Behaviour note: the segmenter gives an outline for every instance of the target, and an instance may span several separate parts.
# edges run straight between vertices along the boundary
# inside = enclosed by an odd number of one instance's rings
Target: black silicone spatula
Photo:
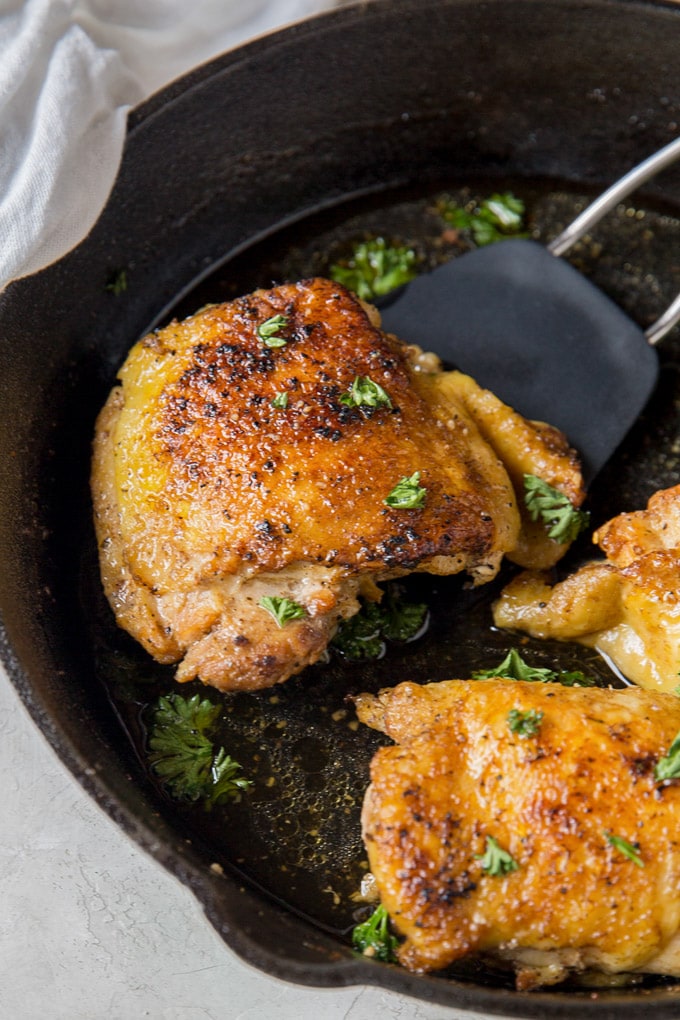
[[[627,195],[680,156],[680,137],[632,170],[594,202],[548,247],[526,240],[507,240],[467,253],[410,282],[382,311],[383,328],[438,355],[472,377],[528,418],[543,420],[559,427],[582,456],[585,478],[592,479],[614,452],[649,399],[657,379],[658,359],[653,345],[680,320],[680,295],[654,325],[644,332],[619,307],[560,256]]]

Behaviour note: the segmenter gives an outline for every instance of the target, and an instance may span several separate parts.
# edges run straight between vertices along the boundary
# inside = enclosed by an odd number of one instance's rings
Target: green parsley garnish
[[[381,658],[385,652],[386,647],[382,635],[382,614],[381,607],[378,603],[370,602],[364,604],[359,612],[342,623],[332,642],[333,647],[337,648],[346,658],[354,660],[375,659]]]
[[[385,641],[406,642],[416,637],[421,631],[427,620],[428,609],[426,604],[408,602],[401,598],[396,585],[387,588],[381,602],[365,602],[359,612],[344,622],[333,639],[332,644],[344,657],[354,660],[378,659],[385,653]]]
[[[271,402],[272,407],[279,409],[286,409],[288,405],[288,393],[285,391],[276,394]]]
[[[580,670],[569,671],[565,670],[560,670],[555,673],[554,680],[564,686],[571,687],[591,687],[596,686],[596,681],[592,678],[587,676]]]
[[[215,725],[222,709],[196,694],[187,700],[176,693],[159,698],[153,712],[153,720],[148,742],[151,766],[173,797],[192,801],[203,800],[208,808],[226,799],[238,799],[241,792],[253,784],[238,774],[242,767],[227,755],[224,748],[215,749],[208,733]]]
[[[389,930],[389,915],[381,903],[366,921],[355,926],[352,932],[352,941],[353,947],[364,955],[369,956],[383,962],[397,962],[396,951],[398,944],[398,940]]]
[[[533,521],[541,520],[548,529],[548,537],[562,544],[572,542],[589,524],[590,514],[575,508],[566,495],[535,475],[524,474],[525,503]]]
[[[389,588],[380,604],[382,615],[381,632],[388,640],[398,642],[406,642],[413,639],[421,630],[426,621],[428,610],[426,603],[414,603],[405,601],[394,594],[395,589]]]
[[[427,490],[419,485],[420,477],[420,472],[416,471],[411,477],[404,476],[391,491],[384,500],[385,504],[393,508],[403,509],[422,508],[425,503]]]
[[[286,338],[279,335],[281,330],[287,325],[288,319],[280,313],[271,317],[257,327],[257,335],[268,348],[279,348],[285,346],[287,342]]]
[[[511,237],[523,236],[525,206],[524,202],[509,192],[502,194],[496,193],[479,203],[469,203],[463,207],[450,199],[443,199],[438,204],[438,212],[446,222],[458,230],[469,231],[476,245],[483,246]]]
[[[485,853],[481,855],[475,855],[475,859],[480,860],[482,868],[489,874],[493,876],[500,876],[518,870],[519,866],[509,853],[500,847],[495,838],[491,836],[487,836]]]
[[[269,596],[265,596],[259,601],[259,606],[271,614],[276,621],[279,627],[283,628],[287,622],[306,616],[306,609],[298,603],[285,597]]]
[[[330,266],[329,273],[331,279],[345,286],[360,298],[367,300],[383,295],[410,281],[416,274],[416,253],[406,246],[389,245],[382,236],[356,244],[349,258]]]
[[[211,768],[212,786],[210,787],[209,800],[211,805],[228,798],[237,800],[241,790],[245,790],[252,785],[251,781],[237,775],[242,767],[228,755],[222,746],[215,755]]]
[[[605,831],[603,834],[610,845],[611,845],[629,859],[637,866],[641,868],[645,866],[643,861],[638,852],[639,848],[637,844],[632,844],[623,838]]]
[[[499,678],[545,683],[552,682],[558,682],[565,686],[591,687],[596,685],[594,680],[579,671],[557,671],[543,667],[532,667],[525,662],[518,651],[513,648],[497,666],[490,669],[472,672],[472,680]]]
[[[507,720],[509,728],[512,733],[524,738],[535,736],[539,731],[543,718],[543,711],[535,709],[523,711],[513,708],[508,713]]]
[[[340,397],[340,403],[349,406],[358,406],[377,407],[381,406],[392,407],[391,399],[383,388],[368,377],[362,376],[357,376],[346,393]]]
[[[127,273],[126,269],[122,268],[111,275],[106,285],[106,290],[114,294],[114,296],[118,296],[126,291],[128,286]]]
[[[654,771],[655,779],[660,782],[666,780],[680,778],[680,731],[674,739],[670,747],[667,755],[661,758],[656,765]]]
[[[530,666],[523,659],[517,649],[513,648],[497,666],[489,669],[472,672],[472,679],[480,679],[501,678],[544,683],[552,681],[555,677],[555,672],[548,668]]]

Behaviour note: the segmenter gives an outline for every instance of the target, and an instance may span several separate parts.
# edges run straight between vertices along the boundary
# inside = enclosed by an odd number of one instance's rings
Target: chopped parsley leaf
[[[285,391],[276,394],[271,402],[271,406],[277,409],[286,409],[288,405],[288,393]]]
[[[344,657],[353,660],[380,659],[386,650],[385,641],[408,642],[419,635],[427,621],[428,609],[426,604],[408,602],[399,595],[399,589],[397,585],[387,587],[381,602],[364,602],[359,612],[344,622],[333,639],[332,644]]]
[[[357,614],[344,621],[338,629],[331,643],[334,648],[348,659],[381,659],[385,651],[385,644],[382,638],[382,616],[378,602],[367,602]]]
[[[579,534],[589,526],[590,514],[575,508],[568,497],[542,479],[530,474],[524,474],[525,504],[533,521],[542,521],[548,530],[548,537],[562,544],[574,541]]]
[[[384,500],[385,504],[393,508],[402,509],[422,508],[425,504],[427,489],[419,486],[420,472],[416,471],[411,477],[404,476],[391,491]]]
[[[408,247],[388,244],[384,238],[377,237],[356,244],[351,255],[347,259],[329,266],[329,276],[336,282],[345,286],[363,300],[369,300],[386,294],[411,280],[416,274],[416,253]]]
[[[524,202],[509,192],[501,194],[496,193],[478,203],[469,203],[463,206],[448,198],[442,199],[438,204],[438,212],[448,224],[456,229],[469,232],[476,245],[483,246],[511,237],[523,237],[525,207]]]
[[[524,738],[535,736],[539,731],[543,718],[543,711],[535,709],[530,709],[523,711],[513,708],[508,713],[507,720],[509,728],[512,733]]]
[[[368,377],[362,376],[357,376],[346,393],[341,395],[339,402],[347,406],[358,406],[377,407],[381,406],[392,407],[391,399],[383,388]]]
[[[126,291],[128,286],[127,273],[126,269],[123,268],[112,274],[106,285],[106,290],[110,292],[115,296],[118,296]]]
[[[604,835],[608,842],[612,846],[629,859],[637,866],[641,868],[645,866],[643,861],[638,852],[639,848],[637,844],[632,844],[623,838],[605,831]]]
[[[191,801],[203,800],[207,808],[227,799],[238,799],[241,792],[253,784],[240,775],[241,766],[230,757],[222,747],[216,751],[208,733],[215,725],[222,709],[196,694],[187,699],[177,694],[159,697],[154,709],[148,742],[150,752],[149,759],[152,767],[172,796]]]
[[[398,944],[398,940],[389,930],[389,916],[384,906],[380,903],[366,921],[355,926],[352,932],[352,943],[354,948],[366,956],[372,957],[382,962],[397,962],[396,951]]]
[[[269,612],[281,628],[290,621],[306,616],[306,609],[298,603],[285,597],[269,596],[265,596],[259,601],[259,606]]]
[[[475,859],[480,860],[482,869],[492,876],[501,876],[515,871],[519,869],[519,865],[506,850],[502,849],[495,838],[487,835],[485,853],[481,855],[475,855]]]
[[[654,772],[655,779],[660,782],[677,778],[680,778],[680,731],[674,739],[668,751],[667,755],[659,759],[655,767]]]
[[[503,678],[517,680],[541,682],[548,682],[554,679],[555,674],[553,670],[546,668],[529,666],[522,658],[519,652],[514,647],[496,667],[471,673],[473,679]]]
[[[384,655],[386,647],[382,635],[382,612],[379,603],[370,602],[363,605],[361,610],[356,614],[342,623],[331,644],[346,658],[354,660],[362,660],[379,659]]]
[[[257,335],[268,348],[281,348],[287,344],[287,339],[279,335],[281,330],[287,325],[288,320],[284,315],[278,314],[271,317],[257,327]]]
[[[238,791],[248,788],[252,782],[238,775],[242,767],[228,755],[222,746],[212,760],[211,771],[212,785],[207,789],[205,796],[210,806],[226,799],[234,799]]]
[[[518,651],[513,648],[497,666],[490,669],[473,672],[471,678],[477,680],[500,678],[544,683],[553,682],[558,682],[565,686],[572,686],[591,687],[596,685],[594,680],[579,671],[557,671],[543,667],[532,667],[525,662]]]
[[[405,642],[413,639],[421,630],[426,621],[428,609],[426,603],[414,603],[398,598],[393,594],[394,590],[389,588],[380,605],[382,612],[382,618],[381,629],[384,636],[391,641]]]
[[[589,687],[596,686],[596,681],[592,678],[587,676],[579,670],[571,671],[561,670],[556,673],[553,679],[564,686],[571,687]]]

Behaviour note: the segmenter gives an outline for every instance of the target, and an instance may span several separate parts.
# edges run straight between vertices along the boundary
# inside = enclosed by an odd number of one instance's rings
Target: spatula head
[[[572,266],[537,243],[524,240],[507,240],[466,254],[414,280],[383,310],[383,328],[438,355],[469,375],[528,418],[543,420],[559,427],[582,456],[586,478],[590,480],[612,455],[649,399],[658,375],[658,358],[641,330],[625,313]]]

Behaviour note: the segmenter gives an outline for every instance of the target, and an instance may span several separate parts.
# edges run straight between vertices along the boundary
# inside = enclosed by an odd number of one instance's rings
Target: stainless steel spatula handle
[[[609,188],[586,208],[561,234],[548,244],[548,250],[555,256],[563,255],[610,211],[622,200],[626,198],[644,183],[680,158],[680,136],[646,159],[631,170]],[[645,333],[648,343],[654,344],[661,340],[680,319],[680,293],[667,310]]]

